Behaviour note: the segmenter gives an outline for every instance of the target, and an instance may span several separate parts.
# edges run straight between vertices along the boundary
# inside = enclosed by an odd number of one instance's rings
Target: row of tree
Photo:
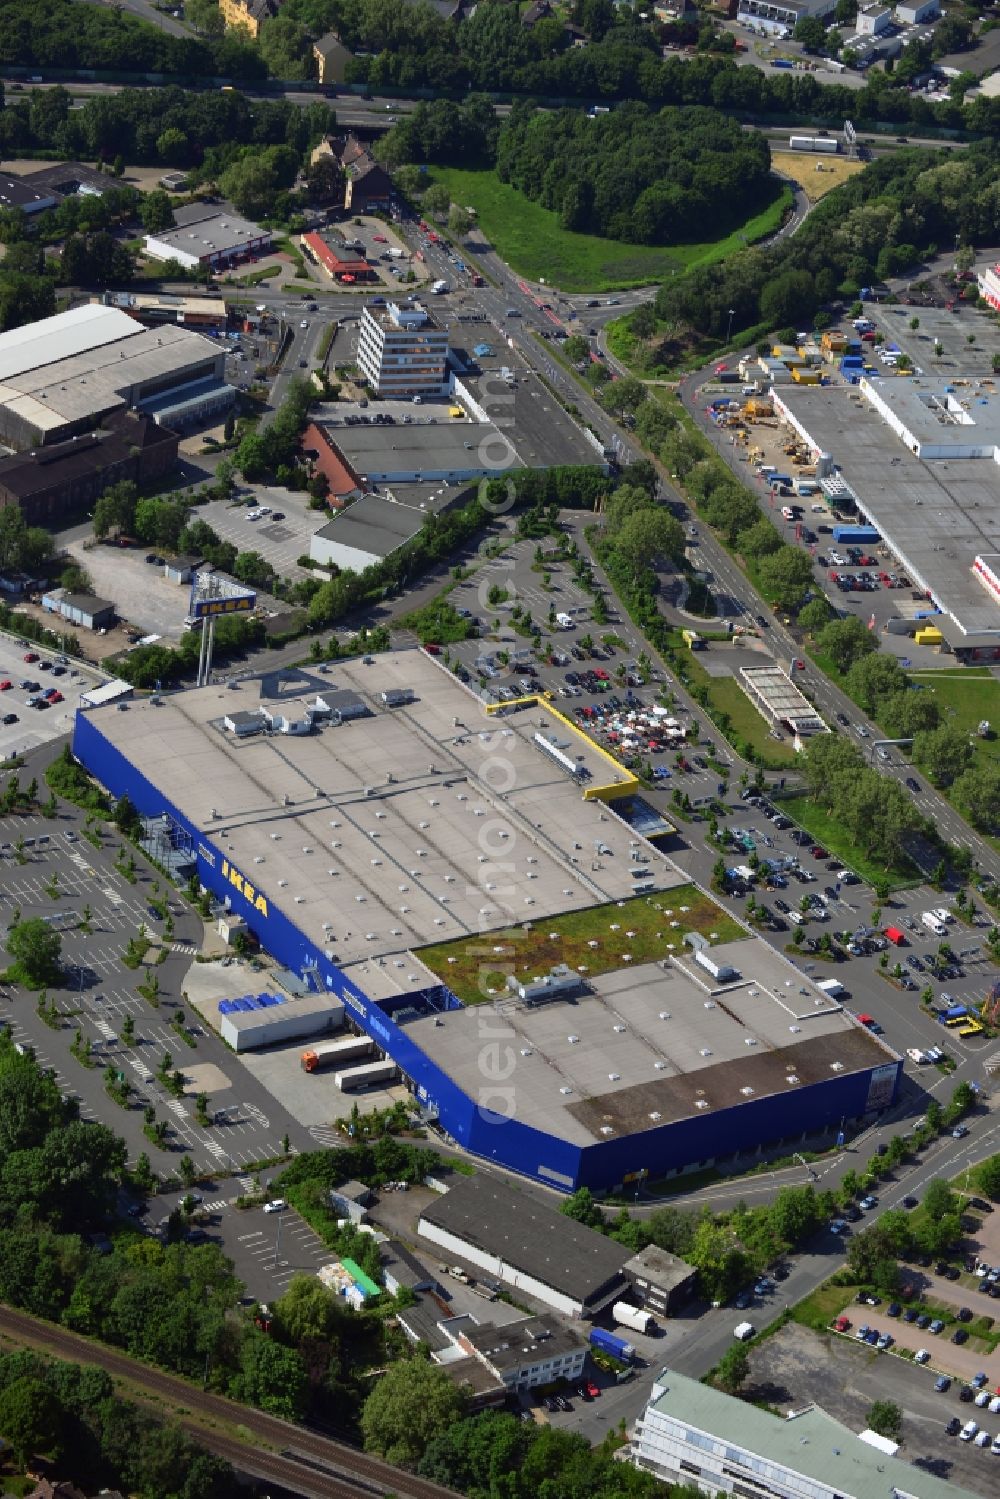
[[[323,100],[303,107],[286,101],[251,98],[238,91],[194,91],[175,86],[154,89],[130,89],[90,96],[77,108],[68,90],[60,86],[31,92],[0,110],[0,155],[10,157],[36,150],[52,152],[62,158],[199,168],[207,159],[211,173],[219,173],[245,148],[289,147],[301,161],[308,148],[335,126],[335,114]],[[111,18],[110,13],[93,6],[79,12],[70,0],[54,0],[45,13],[64,12],[78,29],[79,16]],[[21,9],[21,0],[3,0],[0,10],[5,22],[12,9]],[[76,211],[86,216],[101,212],[85,196]],[[125,12],[120,21],[145,27]],[[65,205],[52,213],[69,212]],[[0,35],[0,57],[5,39]]]
[[[90,1492],[112,1488],[148,1499],[236,1499],[244,1490],[228,1463],[194,1444],[176,1424],[158,1420],[122,1396],[107,1373],[95,1367],[50,1360],[27,1350],[0,1357],[0,1433],[21,1469],[27,1469],[37,1455],[47,1457],[72,1482]]]

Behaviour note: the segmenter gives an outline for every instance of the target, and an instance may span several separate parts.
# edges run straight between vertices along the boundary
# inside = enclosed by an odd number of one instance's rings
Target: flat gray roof
[[[486,717],[482,703],[433,658],[414,648],[332,663],[326,675],[301,668],[240,680],[235,691],[221,684],[164,695],[159,705],[138,698],[127,715],[113,707],[86,710],[99,729],[194,825],[208,835],[311,940],[322,944],[371,996],[411,991],[432,981],[408,949],[633,895],[631,831],[600,803],[583,801],[581,786],[532,742],[532,735],[553,723],[547,707],[524,709],[512,717]],[[307,706],[339,688],[363,698],[371,716],[319,728],[305,737],[268,733],[237,741],[222,725],[227,715],[264,706],[292,720],[305,719]],[[487,821],[509,835],[511,869],[491,878],[479,842]],[[658,890],[686,882],[686,877],[658,853],[646,867]],[[403,708],[386,709],[381,692],[411,688],[415,699]],[[490,786],[498,754],[506,767],[503,795]],[[598,861],[589,853],[598,839],[611,851]],[[615,774],[605,761],[604,780]]]
[[[332,543],[346,546],[381,557],[387,557],[401,545],[418,533],[426,522],[428,513],[372,494],[366,494],[320,529],[316,534]]]
[[[535,1316],[517,1322],[500,1325],[485,1323],[463,1330],[464,1339],[495,1369],[501,1372],[522,1367],[528,1363],[575,1352],[584,1345],[584,1340],[575,1329],[548,1316]]]
[[[346,426],[325,421],[324,425],[339,449],[357,472],[377,481],[380,475],[407,472],[477,469],[500,471],[518,461],[516,444],[492,425],[443,417],[435,422],[416,417],[411,424]],[[412,408],[415,413],[423,408]]]
[[[968,1492],[915,1465],[880,1451],[817,1407],[811,1407],[792,1417],[783,1419],[745,1401],[728,1396],[717,1389],[665,1368],[654,1386],[650,1409],[685,1423],[696,1430],[783,1465],[827,1487],[833,1486],[847,1499],[883,1499],[898,1494],[920,1499],[973,1499]]]
[[[602,1293],[619,1276],[630,1255],[628,1248],[578,1223],[532,1195],[500,1179],[479,1173],[455,1182],[449,1191],[422,1211],[418,1231],[427,1223],[448,1232],[558,1291],[584,1303]]]
[[[931,592],[942,608],[970,634],[1000,631],[1000,608],[971,571],[976,555],[1000,552],[1000,467],[990,458],[957,456],[943,460],[917,458],[860,391],[847,387],[783,387],[775,391],[776,405],[787,407],[816,447],[830,454],[858,500],[863,516],[873,524],[907,571],[915,586]],[[898,379],[877,383],[877,396],[891,404],[901,421],[918,420],[920,437],[957,441],[979,441],[988,424],[980,415],[978,428],[943,427],[918,399],[920,394],[939,392],[941,383]],[[1000,399],[994,394],[990,406],[971,410],[987,413],[1000,442]],[[964,399],[978,400],[979,391],[958,387]]]
[[[238,248],[250,241],[261,238],[268,233],[258,225],[241,217],[234,209],[216,209],[201,217],[186,216],[183,209],[174,214],[178,227],[147,235],[147,239],[199,257],[211,253],[219,254]]]
[[[626,1273],[647,1279],[658,1287],[669,1291],[685,1283],[698,1273],[695,1267],[656,1245],[651,1244],[633,1256],[625,1265]]]
[[[665,967],[653,963],[621,968],[596,978],[579,997],[529,1007],[511,997],[497,997],[490,1014],[493,1035],[501,1035],[517,1061],[518,1117],[535,1128],[580,1145],[642,1130],[767,1096],[799,1090],[812,1083],[895,1061],[895,1054],[757,938],[713,945],[712,957],[739,970],[744,981],[716,993],[713,980],[685,953]],[[480,1006],[411,1020],[406,1031],[467,1092],[481,1082],[482,1015]],[[670,891],[651,897],[669,922]],[[678,929],[678,953],[684,928]]]

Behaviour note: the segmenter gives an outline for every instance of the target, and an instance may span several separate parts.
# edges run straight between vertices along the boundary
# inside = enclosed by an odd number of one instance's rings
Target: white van
[[[792,924],[796,926],[801,926],[805,924],[805,919],[801,913],[794,911],[787,912],[787,920]]]
[[[574,624],[572,619],[566,612],[560,612],[556,614],[556,623],[562,629],[572,629]]]
[[[922,924],[938,937],[945,937],[948,930],[933,911],[925,911],[921,918]]]

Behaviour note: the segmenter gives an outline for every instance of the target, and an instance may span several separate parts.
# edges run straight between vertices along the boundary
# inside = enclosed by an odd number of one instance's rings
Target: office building
[[[404,399],[419,395],[444,395],[448,388],[448,331],[424,308],[390,303],[384,308],[364,307],[358,339],[357,363],[371,390],[380,397]]]
[[[872,1433],[856,1434],[813,1405],[784,1418],[665,1368],[653,1385],[648,1406],[633,1431],[631,1449],[635,1465],[654,1474],[666,1484],[692,1484],[710,1495],[736,1495],[743,1499],[973,1499],[969,1492],[893,1455],[894,1447]]]

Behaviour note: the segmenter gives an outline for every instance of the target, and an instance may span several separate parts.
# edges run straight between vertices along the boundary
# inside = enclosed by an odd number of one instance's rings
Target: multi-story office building
[[[742,1499],[972,1499],[968,1492],[895,1456],[893,1444],[871,1432],[857,1435],[814,1405],[782,1418],[665,1368],[653,1385],[646,1410],[637,1423],[632,1440],[633,1461],[668,1484],[692,1484],[711,1495],[735,1495]]]
[[[403,307],[391,302],[384,308],[364,307],[358,341],[357,364],[373,392],[381,397],[403,399],[419,395],[441,395],[447,392],[448,329],[440,324],[422,307]]]

